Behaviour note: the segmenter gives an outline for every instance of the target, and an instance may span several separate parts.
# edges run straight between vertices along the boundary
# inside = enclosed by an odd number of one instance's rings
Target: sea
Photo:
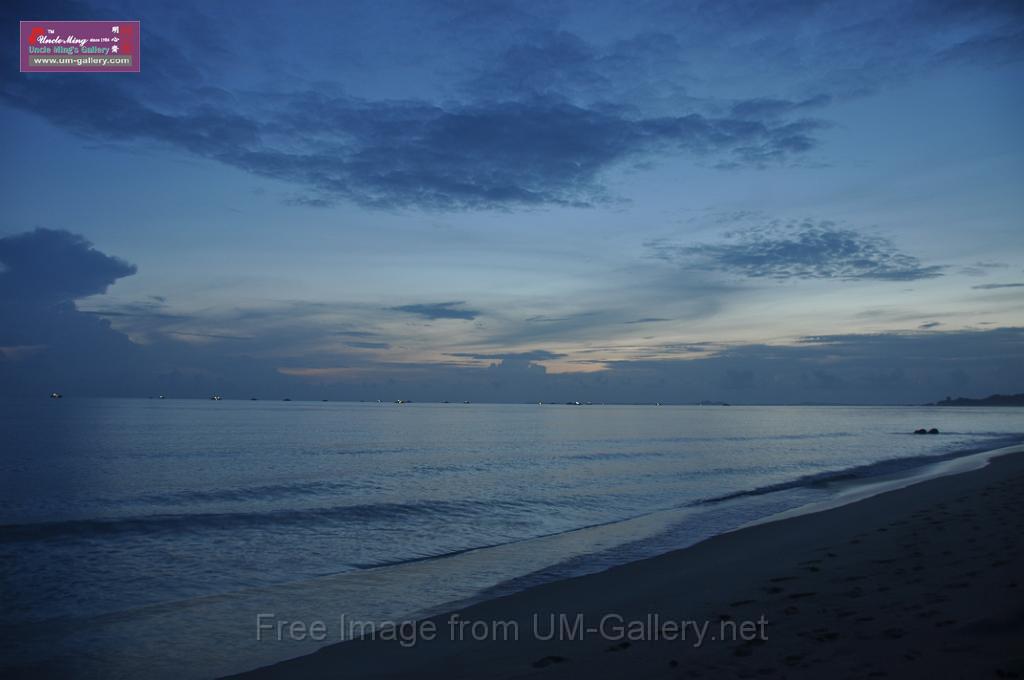
[[[304,654],[345,637],[340,620],[378,623],[402,621],[667,552],[784,512],[841,498],[853,488],[919,474],[961,456],[1024,442],[1024,410],[1009,408],[951,407],[509,405],[85,398],[5,402],[0,413],[0,672],[3,677],[208,678],[249,669]],[[264,623],[326,621],[327,637],[277,636]],[[941,433],[915,436],[914,429],[934,427]]]

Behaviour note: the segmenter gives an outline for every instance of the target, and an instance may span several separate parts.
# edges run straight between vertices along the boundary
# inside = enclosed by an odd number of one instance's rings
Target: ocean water
[[[305,621],[396,620],[657,554],[782,511],[827,499],[849,485],[912,472],[939,460],[1024,441],[1024,412],[1017,409],[897,407],[703,407],[408,404],[179,400],[65,400],[7,403],[0,413],[0,674],[86,677],[213,677],[304,654],[341,637],[332,629],[326,641],[256,638],[256,616]],[[917,427],[939,427],[940,435],[910,435]]]

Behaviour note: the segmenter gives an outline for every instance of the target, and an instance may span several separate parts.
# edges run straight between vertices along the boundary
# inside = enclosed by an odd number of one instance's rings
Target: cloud
[[[659,317],[646,317],[648,318],[643,318],[621,322],[625,325],[644,324],[657,322],[670,321],[671,319]]]
[[[972,286],[972,289],[979,290],[989,290],[1011,288],[1017,288],[1024,287],[1024,283],[1020,283],[1016,283],[994,284],[995,283],[976,285]]]
[[[530,350],[532,351],[520,352],[494,353],[475,353],[465,352],[447,353],[447,355],[462,358],[470,358],[480,360],[523,361],[531,362],[553,360],[565,357],[567,355],[544,350]]]
[[[445,319],[473,320],[482,313],[478,311],[467,309],[458,309],[459,305],[464,305],[465,301],[452,301],[448,302],[421,304],[414,304],[392,307],[391,310],[418,315],[431,320]]]
[[[522,358],[496,359],[487,366],[428,364],[389,364],[340,379],[324,395],[330,398],[407,398],[415,400],[468,399],[473,401],[544,402],[584,401],[630,403],[695,403],[701,400],[719,400],[734,403],[929,403],[952,393],[980,396],[1017,391],[1024,376],[1024,328],[1002,328],[985,331],[936,331],[812,337],[791,345],[746,344],[719,347],[711,354],[683,359],[651,359],[606,362],[606,370],[588,373],[550,373],[533,360]],[[320,374],[309,373],[304,393],[318,394]]]
[[[832,96],[825,94],[820,94],[807,99],[796,101],[773,98],[757,98],[741,100],[732,105],[731,112],[734,117],[747,119],[775,118],[803,110],[824,107],[832,101]]]
[[[649,30],[626,39],[615,40],[603,45],[594,44],[569,31],[563,30],[524,30],[517,35],[517,41],[504,47],[496,57],[477,66],[476,73],[462,87],[475,99],[505,100],[530,98],[540,96],[555,96],[569,101],[597,103],[629,100],[628,96],[642,92],[649,96],[667,86],[664,73],[685,73],[683,48],[674,35]]]
[[[54,302],[54,295],[24,299],[0,298],[0,389],[5,394],[45,394],[54,389],[73,395],[143,396],[162,393],[174,396],[205,396],[214,391],[241,398],[252,396],[346,399],[408,398],[413,400],[458,399],[505,401],[690,402],[706,399],[751,403],[837,402],[842,403],[920,403],[967,390],[976,395],[1016,390],[1024,376],[1024,328],[1002,328],[985,331],[940,331],[930,329],[899,333],[806,336],[791,345],[731,344],[710,340],[646,348],[646,358],[608,360],[606,346],[566,352],[548,350],[455,352],[448,356],[488,363],[469,367],[459,362],[381,362],[366,349],[389,349],[375,332],[346,326],[343,317],[361,308],[319,303],[283,303],[279,309],[244,310],[205,319],[212,328],[192,328],[204,319],[171,315],[159,299],[107,305],[114,318],[136,324],[150,315],[170,323],[145,344],[133,343],[99,314],[79,312],[71,299]],[[39,258],[75,243],[74,272],[88,261],[106,275],[81,277],[82,285],[58,287],[83,293],[105,289],[112,275],[131,269],[121,261],[94,249],[81,237],[66,234],[59,239],[43,239],[33,255]],[[451,302],[407,306],[426,318],[450,318],[451,314],[478,314]],[[591,373],[549,373],[542,362],[555,361],[601,369]],[[21,259],[11,257],[6,250],[3,276],[26,271]],[[259,331],[250,336],[217,331],[217,327]],[[342,338],[341,346],[323,345],[324,338]],[[187,334],[195,337],[187,342],[173,338]],[[630,317],[617,316],[617,327]],[[341,313],[342,319],[322,315]]]
[[[1024,30],[1018,30],[1014,32],[994,33],[974,36],[941,51],[936,57],[936,61],[962,62],[979,64],[994,64],[998,65],[1019,61],[1024,55]]]
[[[975,277],[983,277],[988,275],[991,270],[1007,269],[1010,265],[1006,263],[998,262],[978,261],[971,265],[961,267],[959,271],[965,275]]]
[[[826,122],[806,116],[847,93],[868,91],[893,73],[934,67],[955,52],[973,60],[981,53],[1002,61],[1023,55],[1019,3],[907,3],[896,8],[868,4],[851,13],[826,0],[786,5],[740,1],[721,3],[710,13],[700,6],[657,1],[627,10],[608,6],[599,13],[613,31],[603,43],[566,30],[581,23],[572,7],[441,2],[422,9],[427,31],[414,16],[417,34],[407,35],[388,2],[352,9],[362,21],[394,29],[394,42],[409,43],[409,53],[445,52],[422,69],[439,74],[431,88],[395,90],[440,93],[431,98],[362,97],[341,93],[337,85],[291,79],[256,93],[224,79],[238,74],[184,54],[175,44],[195,45],[204,35],[188,28],[204,15],[179,11],[178,22],[150,22],[146,40],[163,54],[127,85],[123,79],[0,74],[0,100],[89,139],[158,143],[298,187],[289,204],[323,207],[343,200],[375,208],[494,209],[541,206],[590,206],[612,200],[609,173],[667,158],[689,157],[721,168],[756,167],[798,159],[815,148]],[[688,91],[686,86],[719,79],[750,88],[752,96],[727,100]],[[60,16],[95,17],[103,14],[79,3],[63,3]],[[251,21],[212,14],[206,24],[229,22],[264,31],[259,12]],[[383,49],[368,59],[370,68],[391,69],[394,55]],[[67,100],[105,102],[66,117],[62,107]],[[266,62],[280,62],[281,74],[297,68],[287,55],[267,52]],[[733,78],[736,67],[758,74],[752,83]],[[10,19],[31,12],[27,3],[6,12]],[[694,65],[712,63],[721,73],[694,69]],[[440,35],[452,50],[435,50]],[[381,78],[384,91],[396,79]]]
[[[494,62],[484,65],[481,73],[469,81],[465,87],[475,96],[502,98],[548,94],[564,95],[568,91],[610,86],[610,79],[600,72],[600,56],[594,48],[575,34],[565,31],[544,31],[527,37],[524,41],[507,47]]]
[[[955,62],[997,66],[1024,58],[1024,41],[1019,31],[1024,13],[1020,1],[975,2],[954,0],[938,2],[859,3],[854,9],[837,0],[806,0],[786,3],[737,0],[715,3],[711,12],[707,3],[684,3],[656,0],[632,11],[648,21],[657,23],[707,60],[722,64],[741,63],[744,69],[771,79],[783,72],[794,90],[812,92],[829,91],[837,98],[865,95],[891,84],[924,75]]]
[[[166,311],[166,299],[159,296],[151,296],[148,300],[122,302],[102,303],[94,309],[82,310],[87,313],[110,318],[134,318],[138,319],[166,321],[187,319],[187,317]]]
[[[444,106],[421,102],[368,101],[309,92],[287,95],[285,106],[265,117],[239,106],[229,110],[209,106],[178,112],[158,109],[110,83],[93,80],[68,80],[60,89],[36,79],[5,83],[1,96],[7,104],[39,114],[85,137],[160,142],[269,178],[293,182],[310,193],[288,199],[294,204],[321,207],[341,199],[376,208],[417,207],[448,210],[550,205],[587,206],[609,200],[601,175],[628,160],[671,155],[718,156],[726,163],[762,165],[803,153],[816,146],[813,134],[825,125],[819,121],[772,122],[708,116],[698,113],[648,118],[609,108],[575,106],[552,96],[524,101],[477,102]],[[108,106],[69,119],[54,112],[64,97],[108,102]]]
[[[135,266],[95,250],[90,242],[80,236],[67,231],[37,228],[33,231],[0,238],[0,300],[56,302],[67,301],[105,292],[117,279],[136,274]]]
[[[942,323],[933,321],[929,322],[923,323],[918,326],[919,329],[924,330],[931,329],[942,325]]]
[[[123,335],[113,330],[107,320],[78,310],[74,304],[77,299],[103,293],[117,280],[135,273],[135,266],[96,250],[84,237],[63,230],[38,229],[0,238],[0,347],[4,348],[0,362],[0,384],[13,393],[40,390],[47,392],[69,384],[102,383],[120,370],[132,371],[138,356],[132,343]]]
[[[751,278],[909,281],[943,276],[943,266],[923,266],[917,257],[899,251],[888,239],[878,236],[870,236],[828,221],[803,221],[784,224],[772,222],[762,226],[742,229],[728,233],[727,242],[682,245],[658,239],[645,244],[654,257],[687,267],[725,272]]]
[[[121,143],[156,143],[299,187],[286,201],[294,205],[322,207],[341,201],[382,209],[415,207],[439,210],[492,209],[539,206],[590,206],[611,201],[606,176],[615,169],[662,158],[710,159],[721,167],[758,166],[785,161],[814,149],[823,121],[808,118],[788,119],[777,105],[768,116],[758,116],[751,104],[742,115],[716,115],[697,100],[655,112],[638,108],[635,94],[608,90],[607,79],[631,85],[638,63],[657,74],[680,48],[670,35],[642,33],[597,49],[570,33],[554,31],[535,41],[510,44],[482,74],[469,81],[458,100],[378,99],[339,94],[336,87],[281,89],[255,93],[218,86],[185,53],[160,51],[181,68],[149,67],[129,85],[116,79],[0,74],[0,102],[33,114],[82,137]],[[72,117],[60,112],[67,101],[104,101],[104,107],[86,107]],[[602,97],[581,99],[573,95],[585,85]],[[149,29],[147,41],[161,40],[158,27]],[[807,103],[793,103],[791,113]]]
[[[453,209],[551,205],[586,206],[609,200],[601,175],[624,162],[639,158],[678,155],[723,155],[732,162],[763,164],[805,152],[815,145],[812,134],[824,125],[819,121],[773,122],[710,117],[697,113],[649,118],[612,107],[579,106],[554,96],[540,96],[520,101],[482,101],[443,106],[420,102],[375,102],[305,93],[293,95],[266,125],[284,138],[280,144],[239,145],[214,157],[260,175],[297,182],[315,193],[315,200],[347,199],[372,207],[417,206],[438,209]]]

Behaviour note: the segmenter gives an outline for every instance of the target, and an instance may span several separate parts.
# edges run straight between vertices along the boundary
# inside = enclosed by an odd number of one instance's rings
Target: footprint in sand
[[[789,598],[794,600],[799,599],[816,596],[818,594],[815,592],[801,592],[797,593],[789,594]]]
[[[564,657],[553,655],[549,655],[535,661],[531,664],[535,668],[542,668],[554,664],[562,663],[568,660]]]

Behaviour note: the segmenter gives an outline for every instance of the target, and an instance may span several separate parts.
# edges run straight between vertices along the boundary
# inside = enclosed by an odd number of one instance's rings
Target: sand
[[[998,457],[983,469],[934,479],[829,510],[745,528],[675,552],[590,575],[538,587],[432,619],[435,637],[406,647],[394,640],[364,639],[332,645],[316,653],[238,676],[248,678],[471,678],[908,677],[979,678],[1024,677],[1024,511],[1024,453]],[[547,641],[552,616],[564,615],[567,635]]]

